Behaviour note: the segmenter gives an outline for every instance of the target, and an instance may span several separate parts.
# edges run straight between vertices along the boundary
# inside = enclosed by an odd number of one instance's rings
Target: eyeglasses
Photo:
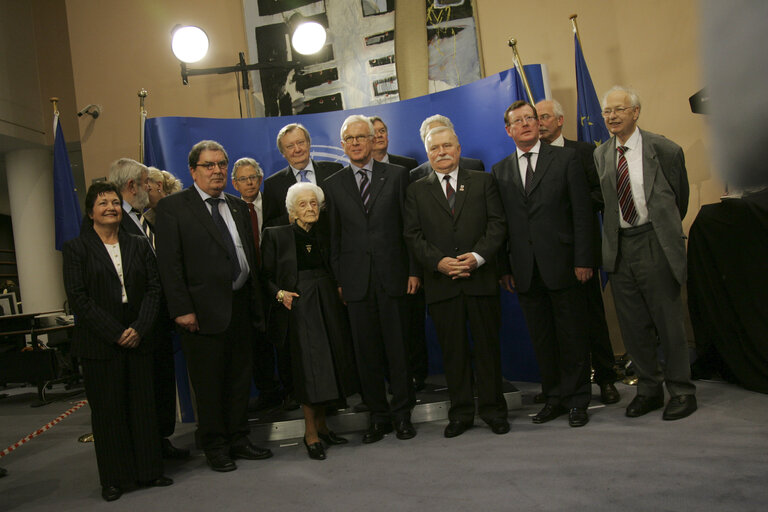
[[[235,178],[234,181],[242,183],[247,182],[258,182],[261,178],[260,176],[256,175],[248,175],[250,176],[246,176]]]
[[[538,120],[535,116],[529,115],[521,118],[517,118],[510,121],[509,125],[514,125],[516,126],[521,125],[524,123],[533,123]]]
[[[297,148],[302,149],[307,145],[307,144],[306,140],[301,140],[294,143],[287,145],[284,149],[289,152],[292,151]]]
[[[364,142],[369,139],[372,138],[372,135],[361,135],[353,136],[349,135],[351,136],[347,136],[342,139],[345,144],[350,144],[354,142],[360,143]]]
[[[547,121],[548,120],[551,118],[555,117],[547,113],[539,115],[539,120]]]
[[[625,111],[634,109],[636,107],[630,106],[628,107],[623,107],[607,108],[602,111],[602,115],[605,117],[608,117],[614,113],[618,115],[622,115]]]
[[[226,170],[228,166],[228,162],[223,160],[218,162],[203,162],[196,164],[196,167],[203,167],[209,171],[215,170],[213,169],[218,166],[218,168],[222,170]]]

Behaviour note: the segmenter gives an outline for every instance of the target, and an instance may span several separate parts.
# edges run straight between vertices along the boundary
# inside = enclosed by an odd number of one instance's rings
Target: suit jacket
[[[451,213],[441,182],[442,175],[434,172],[414,183],[407,190],[405,216],[405,238],[412,253],[424,269],[424,286],[427,304],[455,297],[462,293],[469,295],[497,295],[499,290],[498,279],[497,256],[506,238],[506,228],[504,212],[495,180],[489,173],[460,169],[457,177],[455,213]],[[438,271],[437,266],[442,257],[454,257],[469,252],[476,252],[487,261],[474,271],[469,278],[454,280]]]
[[[564,147],[574,149],[575,152],[585,174],[590,191],[593,212],[592,221],[592,238],[594,250],[594,256],[598,267],[601,263],[601,241],[602,235],[599,214],[603,211],[604,206],[600,184],[594,160],[594,154],[595,146],[588,142],[568,140],[564,138]]]
[[[530,194],[526,195],[520,174],[516,152],[494,165],[492,172],[497,180],[507,219],[509,239],[508,246],[508,264],[518,290],[525,293],[530,286],[535,261],[547,289],[561,289],[577,284],[573,267],[594,267],[595,263],[591,235],[591,222],[592,210],[586,178],[573,150],[541,144]]]
[[[403,212],[408,176],[407,170],[402,167],[373,160],[369,213],[364,209],[359,189],[352,169],[349,165],[325,181],[330,225],[330,250],[332,271],[343,290],[344,300],[358,301],[366,298],[370,276],[373,271],[389,296],[401,296],[406,293],[409,273],[416,274],[415,266],[410,266],[408,253],[403,237]]]
[[[80,236],[65,243],[63,247],[63,276],[68,301],[76,318],[73,354],[80,357],[92,359],[112,359],[125,350],[149,351],[153,348],[151,333],[159,309],[161,292],[154,255],[145,239],[132,235],[121,229],[118,234],[124,280],[128,302],[128,323],[123,322],[124,309],[121,284],[110,255],[98,235],[90,225],[83,226]],[[115,344],[128,326],[134,328],[141,337],[140,343],[136,349],[126,349]]]
[[[427,176],[434,170],[428,160],[412,170],[411,169],[409,177],[411,184],[417,180]],[[486,171],[482,160],[465,157],[460,157],[459,166],[462,169],[478,171]]]
[[[417,160],[409,157],[387,153],[388,158],[390,164],[399,165],[406,168],[409,172],[410,171],[419,165]]]
[[[285,205],[285,201],[288,188],[297,182],[289,165],[264,180],[263,193],[263,228],[289,224],[288,216]],[[342,164],[334,162],[312,160],[313,167],[316,173],[316,184],[322,188],[324,180],[343,168]],[[324,233],[328,233],[327,219],[322,212],[318,224]]]
[[[680,146],[660,135],[640,130],[642,138],[642,153],[644,192],[650,221],[676,280],[682,285],[686,279],[686,258],[685,235],[682,229],[682,221],[687,211],[689,195],[689,187],[683,151]],[[595,150],[594,158],[605,202],[605,206],[602,247],[603,265],[607,272],[614,271],[618,249],[619,227],[619,209],[616,184],[617,177],[616,146],[616,138],[612,137],[609,141],[602,144]]]
[[[209,210],[195,187],[191,186],[183,191],[163,198],[157,205],[156,237],[158,265],[171,319],[190,313],[196,314],[201,335],[222,333],[230,324],[233,299],[231,268],[227,248]],[[256,328],[263,329],[263,304],[260,277],[255,257],[254,241],[248,209],[244,201],[225,192],[224,197],[234,220],[243,246],[250,270],[250,278],[245,285],[249,287],[253,323]]]

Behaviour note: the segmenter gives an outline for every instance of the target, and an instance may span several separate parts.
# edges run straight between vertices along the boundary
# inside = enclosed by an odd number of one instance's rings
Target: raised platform
[[[301,438],[304,433],[304,421],[301,409],[287,412],[277,408],[248,414],[251,431],[251,438],[255,441],[276,441]],[[447,420],[450,403],[443,375],[429,377],[426,388],[415,395],[417,403],[412,412],[412,423],[421,423]],[[360,395],[354,395],[348,398],[348,407],[329,414],[327,420],[330,428],[338,433],[362,432],[369,427],[369,412],[355,412],[353,407],[361,402]],[[503,385],[504,396],[510,411],[522,408],[522,393],[511,383],[505,381]]]

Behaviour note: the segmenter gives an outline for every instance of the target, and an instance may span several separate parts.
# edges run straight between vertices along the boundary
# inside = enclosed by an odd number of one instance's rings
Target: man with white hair
[[[403,238],[403,223],[402,212],[408,180],[407,170],[402,167],[375,161],[372,157],[374,128],[368,117],[354,114],[345,120],[341,129],[342,146],[350,161],[349,165],[325,181],[331,236],[331,264],[342,297],[348,307],[363,400],[370,410],[370,426],[363,438],[363,443],[374,443],[395,428],[398,439],[409,439],[417,435],[409,417],[415,401],[409,368],[405,338],[404,295],[416,293],[421,284],[411,261]],[[391,404],[387,400],[386,387],[387,373],[392,394]]]
[[[444,126],[449,128],[455,132],[454,126],[450,119],[444,115],[436,114],[425,119],[422,123],[420,129],[420,136],[423,142],[425,142],[426,136],[430,130],[440,126]],[[428,159],[427,161],[410,171],[410,183],[430,174],[433,169]],[[459,162],[460,167],[465,169],[483,171],[485,170],[482,160],[461,156]]]
[[[687,266],[685,239],[682,222],[688,207],[689,187],[682,148],[664,137],[639,129],[637,125],[641,107],[638,95],[631,89],[615,85],[603,96],[603,118],[612,138],[597,148],[594,155],[605,204],[602,250],[603,267],[609,275],[623,340],[638,375],[637,394],[625,411],[628,417],[638,417],[664,406],[663,383],[671,396],[662,416],[666,420],[675,420],[690,416],[697,408],[694,385],[690,379],[690,365],[680,287],[685,283]],[[665,359],[662,366],[657,355],[660,347]]]

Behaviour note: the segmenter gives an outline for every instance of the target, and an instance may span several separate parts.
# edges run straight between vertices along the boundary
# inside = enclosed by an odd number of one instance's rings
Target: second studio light
[[[172,37],[172,50],[175,56],[181,61],[187,63],[193,63],[202,59],[207,53],[209,46],[209,40],[207,34],[201,28],[194,26],[178,26],[173,30]]]
[[[290,18],[289,25],[292,29],[291,42],[294,49],[299,53],[303,55],[310,55],[319,52],[325,44],[326,40],[326,30],[319,22],[307,20],[297,13]]]

